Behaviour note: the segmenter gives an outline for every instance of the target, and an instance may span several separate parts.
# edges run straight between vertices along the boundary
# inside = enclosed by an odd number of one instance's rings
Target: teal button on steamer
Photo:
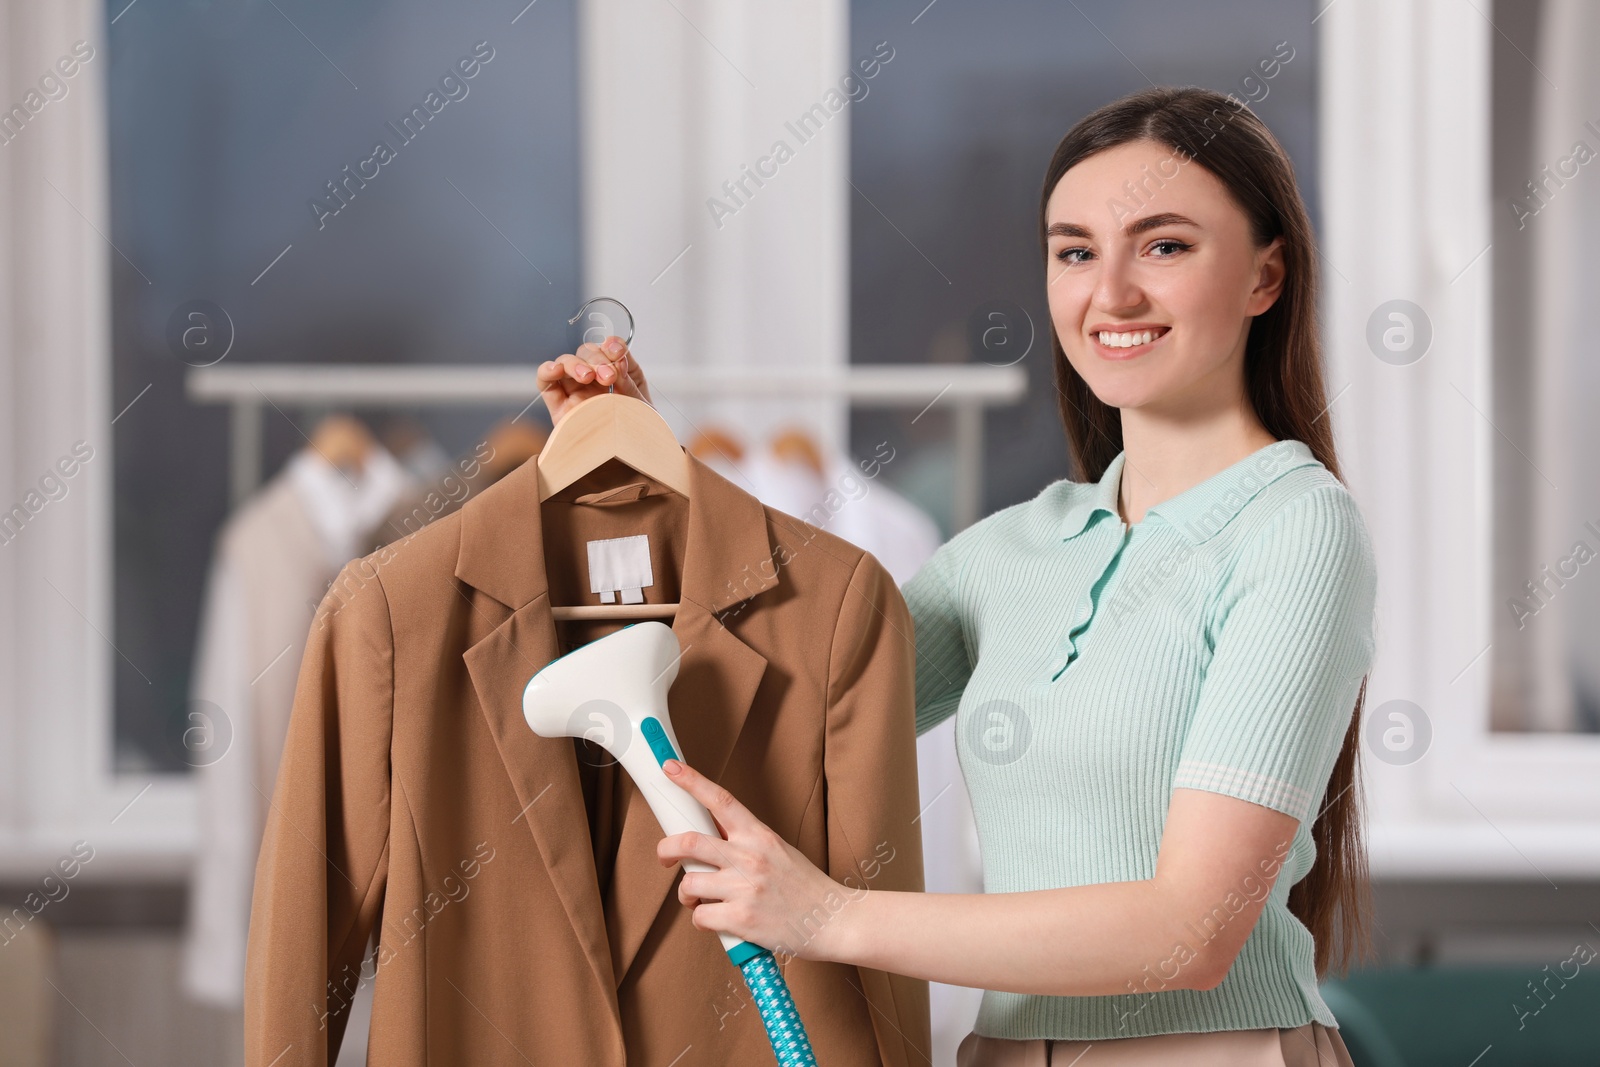
[[[652,621],[628,625],[547,664],[529,682],[523,694],[523,713],[531,729],[541,737],[585,737],[598,719],[607,719],[607,737],[597,738],[628,771],[667,835],[693,830],[720,838],[714,822],[705,808],[665,774],[664,761],[681,756],[667,709],[667,693],[676,676],[681,653],[675,633],[663,623]],[[815,1067],[815,1057],[785,981],[770,950],[724,932],[718,935],[728,956],[744,975],[780,1067]],[[696,861],[683,861],[685,871],[711,871],[716,869]]]

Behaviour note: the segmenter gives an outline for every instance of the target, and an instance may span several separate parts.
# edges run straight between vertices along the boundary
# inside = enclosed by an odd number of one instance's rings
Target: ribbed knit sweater
[[[1300,823],[1263,911],[1226,978],[1213,990],[1165,989],[1147,979],[1124,994],[1063,997],[984,991],[975,1031],[1004,1038],[1107,1039],[1160,1034],[1337,1023],[1318,992],[1312,935],[1286,908],[1290,889],[1310,868],[1316,855],[1310,832],[1374,650],[1375,567],[1369,537],[1352,497],[1300,440],[1275,442],[1159,505],[1129,527],[1116,506],[1126,454],[1119,454],[1096,484],[1055,480],[1029,501],[995,512],[945,543],[903,590],[916,627],[916,730],[920,734],[955,714],[958,756],[974,808],[987,893],[1027,891],[1152,878],[1173,788],[1218,792],[1293,815]],[[1239,896],[1260,899],[1260,883],[1242,880]],[[1216,933],[1210,926],[1192,929],[1191,949]]]

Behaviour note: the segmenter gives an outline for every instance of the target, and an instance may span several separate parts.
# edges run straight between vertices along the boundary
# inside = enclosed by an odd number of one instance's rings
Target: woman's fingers
[[[594,368],[574,354],[567,354],[541,364],[537,371],[541,394],[551,406],[554,415],[556,405],[577,394],[591,395],[605,389],[594,385]]]
[[[737,851],[731,843],[724,839],[693,831],[666,836],[657,844],[658,861],[664,866],[686,861],[695,861],[719,869],[739,866]]]
[[[725,788],[707,778],[698,771],[677,759],[670,759],[662,766],[671,781],[675,782],[703,805],[727,835],[765,828],[763,824]]]
[[[678,898],[685,906],[693,908],[705,902],[725,900],[730,888],[723,884],[727,872],[686,872],[679,881]],[[739,877],[736,873],[731,877]]]
[[[768,846],[775,836],[727,790],[679,760],[669,759],[664,766],[670,778],[677,782],[710,812],[726,839],[691,831],[665,837],[658,844],[658,859],[664,866],[679,862],[695,861],[715,869],[711,871],[686,871],[680,882],[679,900],[695,910],[707,900],[722,901],[741,886],[728,880],[735,877],[746,887],[765,882],[770,863],[766,856],[751,849]]]
[[[572,407],[584,400],[607,391],[611,382],[600,380],[597,367],[582,357],[581,353],[564,355],[540,365],[537,372],[541,396],[555,426]],[[607,365],[604,369],[607,377],[614,381],[614,369]]]
[[[602,343],[585,343],[574,352],[540,364],[537,373],[541,394],[555,424],[575,405],[585,399],[612,390],[650,402],[648,388],[642,371],[620,338],[610,336]]]
[[[617,391],[649,402],[648,390],[642,371],[621,338],[613,336],[598,344],[587,344],[580,347],[579,353],[596,367],[596,380],[609,386],[614,385]]]
[[[651,403],[648,386],[642,369],[627,347],[620,338],[609,338],[605,343],[605,353],[619,371],[617,390]]]
[[[621,374],[615,363],[616,357],[601,344],[587,343],[580,346],[575,354],[574,369],[587,375],[583,380],[591,381],[607,388],[617,385]]]

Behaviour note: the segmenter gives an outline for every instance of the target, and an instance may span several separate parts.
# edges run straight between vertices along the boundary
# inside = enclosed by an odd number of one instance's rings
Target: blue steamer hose
[[[785,981],[771,952],[749,942],[743,942],[730,952],[730,957],[740,969],[758,1009],[779,1067],[815,1067],[816,1060],[804,1027]]]

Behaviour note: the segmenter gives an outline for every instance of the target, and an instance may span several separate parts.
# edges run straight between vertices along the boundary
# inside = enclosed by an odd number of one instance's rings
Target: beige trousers
[[[985,1037],[971,1031],[961,1043],[957,1053],[957,1067],[1140,1067],[1159,1064],[1180,1067],[1354,1067],[1337,1030],[1312,1022],[1296,1028],[1165,1035],[1092,1041],[1036,1039],[1018,1040]]]

